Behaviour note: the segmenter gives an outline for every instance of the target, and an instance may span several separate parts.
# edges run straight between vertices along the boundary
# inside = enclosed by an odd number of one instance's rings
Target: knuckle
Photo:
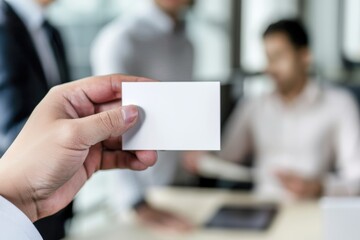
[[[60,91],[61,87],[62,86],[58,85],[53,87],[49,90],[49,93],[50,95],[55,94],[61,91],[61,89]]]
[[[59,127],[60,131],[58,134],[59,139],[60,137],[60,142],[61,142],[66,145],[69,144],[76,144],[80,143],[81,138],[80,136],[80,132],[79,125],[75,123],[77,122],[72,121],[68,121],[63,123],[62,123],[60,129]]]
[[[118,114],[112,114],[109,112],[102,112],[99,116],[99,120],[104,129],[110,132],[112,132],[118,130],[121,125],[121,120]]]
[[[102,126],[107,130],[112,131],[110,130],[114,129],[114,124],[110,115],[108,112],[104,112],[99,115],[99,119]]]

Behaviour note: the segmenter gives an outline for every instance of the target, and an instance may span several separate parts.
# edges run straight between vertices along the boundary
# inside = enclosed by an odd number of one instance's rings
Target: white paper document
[[[123,137],[123,150],[129,150],[203,150],[216,151],[220,150],[221,127],[220,100],[220,82],[124,82],[122,85],[122,105],[138,105],[140,112],[139,120],[136,126],[128,131]]]

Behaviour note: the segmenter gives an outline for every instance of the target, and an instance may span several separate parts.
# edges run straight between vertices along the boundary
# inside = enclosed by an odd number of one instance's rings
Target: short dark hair
[[[309,47],[309,37],[307,32],[303,24],[299,20],[295,19],[284,19],[279,21],[278,21],[271,24],[265,31],[263,35],[263,38],[275,33],[282,33],[286,35],[294,47],[299,48]]]
[[[189,5],[190,7],[194,7],[196,3],[197,0],[190,0]]]

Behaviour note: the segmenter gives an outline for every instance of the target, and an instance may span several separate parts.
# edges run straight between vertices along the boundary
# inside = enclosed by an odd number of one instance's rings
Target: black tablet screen
[[[206,225],[206,227],[213,228],[227,228],[232,229],[255,230],[266,230],[270,225],[276,215],[277,211],[277,207],[274,205],[261,205],[259,206],[226,206],[222,207]]]

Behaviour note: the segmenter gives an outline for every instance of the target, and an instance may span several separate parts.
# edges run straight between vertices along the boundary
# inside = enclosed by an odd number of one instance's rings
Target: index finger
[[[130,76],[118,74],[112,74],[114,75],[99,76],[91,77],[80,80],[67,84],[66,88],[67,87],[71,89],[78,90],[82,91],[91,102],[97,104],[103,103],[119,99],[121,99],[122,91],[122,82],[151,82],[156,80],[154,80],[142,77]]]

